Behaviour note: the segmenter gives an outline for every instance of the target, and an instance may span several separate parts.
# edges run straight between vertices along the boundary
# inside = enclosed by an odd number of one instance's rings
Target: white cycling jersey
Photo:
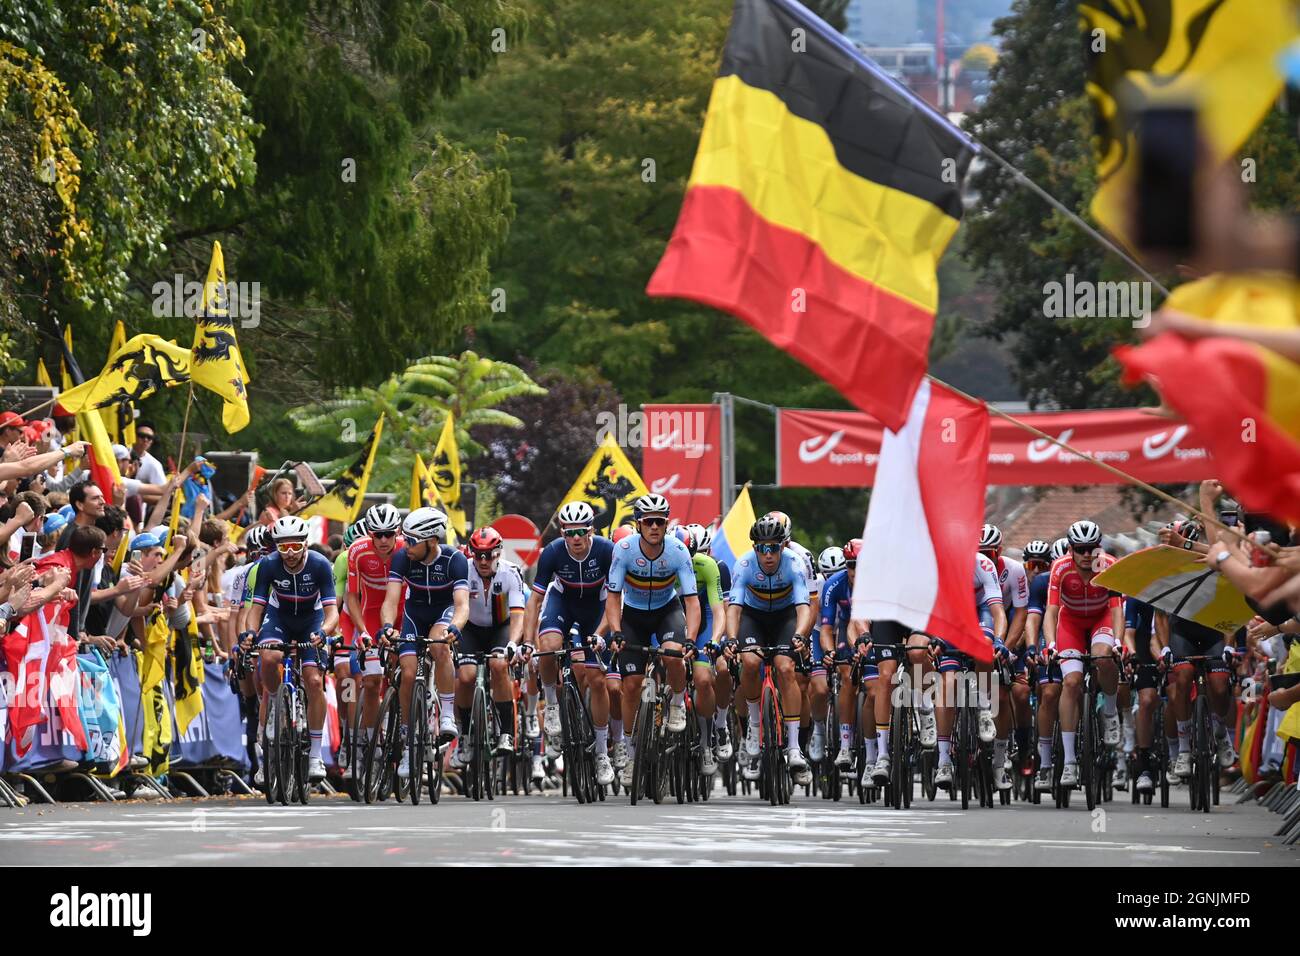
[[[1004,606],[1011,608],[1027,607],[1029,592],[1028,578],[1023,565],[1020,561],[1000,555],[995,562]]]
[[[799,565],[803,571],[808,585],[809,596],[819,595],[824,578],[816,571],[812,553],[807,548],[792,540],[786,546],[791,551],[799,558]]]
[[[527,603],[527,596],[521,570],[509,560],[499,559],[497,573],[486,583],[471,564],[469,576],[469,623],[481,627],[496,627],[508,622],[511,611],[522,611]]]
[[[983,609],[993,604],[1001,604],[1003,600],[1001,586],[998,579],[997,569],[989,559],[976,551],[973,584],[975,602],[978,609]]]

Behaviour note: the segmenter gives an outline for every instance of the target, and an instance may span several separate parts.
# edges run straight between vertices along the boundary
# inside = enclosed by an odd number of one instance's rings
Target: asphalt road
[[[553,793],[478,803],[450,794],[437,805],[357,805],[345,796],[317,797],[307,806],[270,807],[259,797],[97,804],[83,803],[0,810],[0,864],[151,866],[400,864],[519,865],[876,865],[1263,866],[1295,864],[1300,856],[1271,836],[1279,817],[1253,804],[1235,806],[1229,793],[1210,815],[1189,813],[1184,790],[1176,788],[1169,809],[1133,806],[1125,793],[1094,816],[1084,808],[1081,794],[1067,811],[1046,803],[961,811],[942,794],[936,803],[914,802],[907,812],[846,800],[838,805],[796,794],[789,807],[773,808],[753,797],[728,797],[720,791],[706,804],[629,805],[625,796],[587,807]]]

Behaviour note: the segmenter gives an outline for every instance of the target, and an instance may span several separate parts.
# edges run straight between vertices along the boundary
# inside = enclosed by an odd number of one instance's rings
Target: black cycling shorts
[[[484,655],[505,647],[509,640],[509,622],[494,626],[483,626],[467,623],[462,629],[462,633],[456,644],[456,660],[457,666],[477,663],[468,655]]]
[[[684,610],[680,602],[671,601],[657,610],[646,610],[624,607],[622,615],[622,630],[625,646],[618,656],[618,671],[624,675],[645,674],[648,655],[641,649],[670,642],[684,645],[688,642]]]
[[[797,618],[797,606],[773,611],[760,611],[747,606],[742,608],[737,636],[739,647],[742,652],[747,648],[759,647],[774,651],[776,655],[790,657],[798,664],[799,656],[792,646]]]

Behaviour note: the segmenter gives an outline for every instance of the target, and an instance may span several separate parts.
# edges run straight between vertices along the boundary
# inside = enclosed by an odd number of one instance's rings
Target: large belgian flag
[[[962,211],[960,185],[974,150],[969,140],[897,84],[824,23],[794,0],[738,0],[680,216],[666,251],[646,290],[650,295],[684,297],[732,312],[828,381],[854,403],[895,430],[902,427],[925,369],[938,298],[937,261],[957,228]]]

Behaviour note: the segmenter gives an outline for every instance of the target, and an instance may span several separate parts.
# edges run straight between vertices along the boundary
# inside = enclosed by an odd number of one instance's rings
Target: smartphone
[[[24,534],[20,548],[19,561],[29,561],[32,557],[36,541],[36,534]]]
[[[1238,525],[1239,519],[1238,512],[1234,510],[1228,510],[1220,512],[1220,520],[1225,526],[1234,527]]]
[[[1198,140],[1196,111],[1188,107],[1153,107],[1142,111],[1137,130],[1138,163],[1137,184],[1136,236],[1137,246],[1144,250],[1183,258],[1194,250],[1197,227],[1194,200],[1194,186]]]

